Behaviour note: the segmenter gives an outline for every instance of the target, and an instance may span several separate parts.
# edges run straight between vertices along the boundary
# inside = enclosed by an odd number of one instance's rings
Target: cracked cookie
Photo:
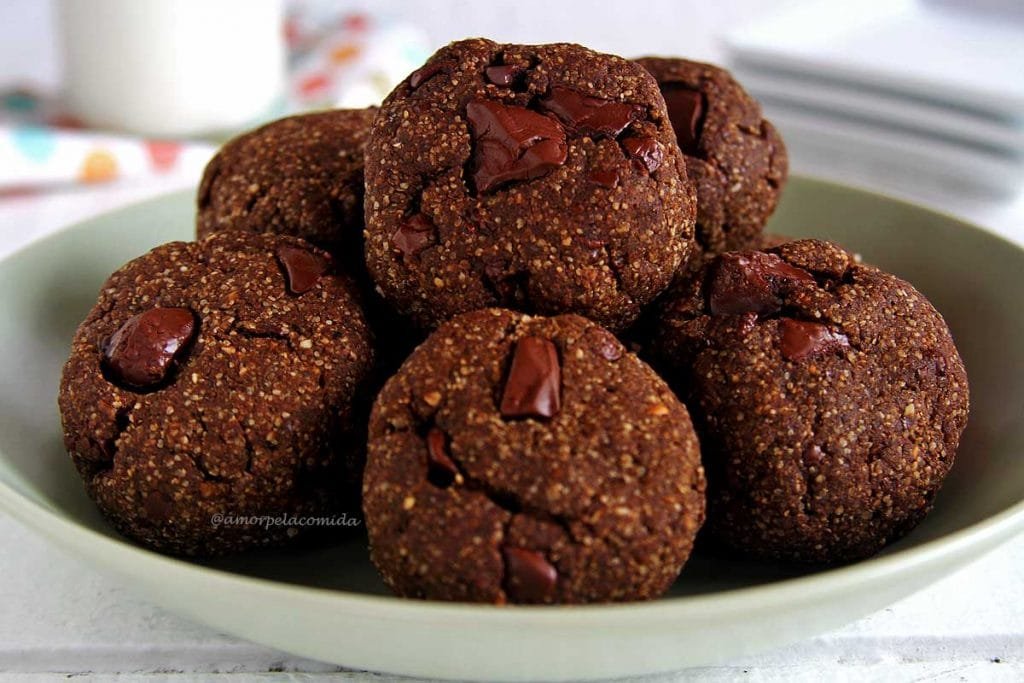
[[[388,300],[427,329],[465,310],[500,305],[535,313],[580,313],[615,330],[625,328],[666,285],[689,251],[696,211],[695,197],[657,84],[643,68],[630,61],[567,44],[533,46],[503,45],[476,39],[456,42],[440,50],[389,95],[375,120],[366,150],[366,258],[370,272]]]
[[[65,444],[93,501],[120,532],[153,549],[180,555],[213,555],[284,542],[300,531],[289,524],[218,524],[218,518],[285,515],[307,517],[345,512],[357,516],[363,427],[352,403],[373,362],[368,330],[354,288],[347,276],[334,274],[329,255],[296,238],[244,233],[219,233],[199,243],[168,243],[123,266],[104,283],[98,302],[77,330],[58,394]]]
[[[697,443],[686,409],[660,378],[605,329],[579,316],[534,317],[502,309],[486,309],[460,315],[440,327],[417,349],[377,397],[370,423],[367,466],[364,477],[364,509],[373,560],[387,583],[398,595],[420,598],[499,603],[575,603],[650,599],[667,591],[687,559],[704,515],[704,480]]]
[[[771,123],[763,118],[760,106],[726,70],[712,65],[675,58],[647,57],[635,60],[651,73],[659,84],[681,149],[686,159],[687,173],[696,187],[697,197],[696,237],[697,249],[714,254],[751,247],[775,208],[788,172],[788,159],[783,141]]]
[[[198,192],[197,234],[200,239],[218,231],[267,232],[301,237],[331,252],[346,266],[357,272],[363,269],[362,243],[363,221],[363,151],[376,108],[357,110],[332,110],[283,118],[241,135],[226,143],[207,165]]]
[[[858,262],[835,243],[801,239],[763,251],[729,252],[714,259],[675,288],[663,307],[655,346],[669,377],[694,413],[709,479],[709,532],[730,547],[748,555],[811,562],[845,562],[870,556],[914,527],[926,514],[952,463],[968,413],[968,386],[964,368],[944,319],[920,293],[902,279]]]

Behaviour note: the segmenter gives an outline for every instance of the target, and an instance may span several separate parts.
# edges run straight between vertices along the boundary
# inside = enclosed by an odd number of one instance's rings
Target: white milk
[[[64,51],[64,96],[70,112],[91,126],[128,131],[151,136],[178,136],[224,131],[245,126],[273,109],[284,92],[285,55],[282,0],[59,0],[59,19]]]

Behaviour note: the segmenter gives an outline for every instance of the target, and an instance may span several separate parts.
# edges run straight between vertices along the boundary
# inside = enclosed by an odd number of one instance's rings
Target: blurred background
[[[629,57],[651,54],[674,55],[723,64],[762,102],[789,146],[793,172],[819,176],[931,204],[1024,239],[1024,2],[1017,0],[762,0],[588,2],[435,0],[431,2],[312,0],[0,0],[0,223],[5,251],[61,220],[70,221],[127,200],[193,186],[219,141],[258,123],[296,111],[335,106],[360,107],[379,102],[393,86],[444,43],[476,34],[507,42],[574,42]]]

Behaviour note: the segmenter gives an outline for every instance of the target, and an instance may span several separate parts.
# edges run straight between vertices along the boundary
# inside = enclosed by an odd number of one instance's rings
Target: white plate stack
[[[783,133],[795,165],[803,171],[842,173],[854,169],[883,184],[927,183],[955,190],[978,190],[1001,195],[1013,194],[1024,188],[1024,4],[1018,0],[934,0],[925,3],[906,0],[862,0],[856,3],[818,2],[803,4],[727,35],[730,65],[737,79],[763,104],[767,115]]]

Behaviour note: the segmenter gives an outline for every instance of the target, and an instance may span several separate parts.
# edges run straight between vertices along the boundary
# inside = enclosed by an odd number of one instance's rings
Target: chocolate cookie
[[[358,516],[358,476],[362,454],[357,447],[362,431],[353,414],[353,400],[373,361],[367,327],[350,279],[333,274],[330,256],[295,238],[243,233],[220,233],[198,243],[173,242],[157,248],[119,269],[103,286],[97,303],[76,333],[60,386],[59,403],[66,445],[93,501],[120,532],[156,550],[185,555],[219,554],[286,541],[300,530],[291,524],[239,523],[230,518],[291,515],[305,517],[343,512]]]
[[[892,275],[862,264],[834,243],[800,239],[766,251],[727,252],[693,275],[689,289],[680,288],[664,308],[656,347],[695,416],[709,478],[709,530],[728,545],[747,554],[811,562],[838,562],[867,557],[912,528],[924,517],[952,464],[969,409],[966,373],[945,322],[928,301],[909,284]]]
[[[501,45],[475,38],[445,46],[389,95],[376,118],[366,152],[366,254],[369,269],[388,300],[428,328],[456,314],[485,306],[503,305],[531,312],[584,314],[616,330],[625,327],[665,286],[690,249],[696,202],[657,84],[639,65],[570,44],[535,46]]]
[[[268,232],[301,237],[331,252],[348,266],[362,269],[363,193],[363,150],[377,108],[358,110],[333,110],[283,118],[227,142],[207,166],[198,191],[197,235],[201,238],[218,231]]]
[[[788,172],[788,159],[783,141],[771,123],[763,118],[761,107],[725,70],[712,65],[675,58],[646,57],[636,60],[658,80],[676,133],[678,144],[686,158],[687,171],[697,190],[696,238],[699,249],[715,254],[736,249],[750,248],[775,208]]]
[[[418,348],[378,396],[371,419],[367,467],[364,478],[364,508],[373,559],[388,585],[401,596],[478,602],[565,603],[635,600],[657,597],[670,586],[687,558],[704,516],[704,478],[696,440],[686,409],[650,368],[626,351],[610,332],[579,316],[532,317],[498,308],[462,314],[441,327]]]

